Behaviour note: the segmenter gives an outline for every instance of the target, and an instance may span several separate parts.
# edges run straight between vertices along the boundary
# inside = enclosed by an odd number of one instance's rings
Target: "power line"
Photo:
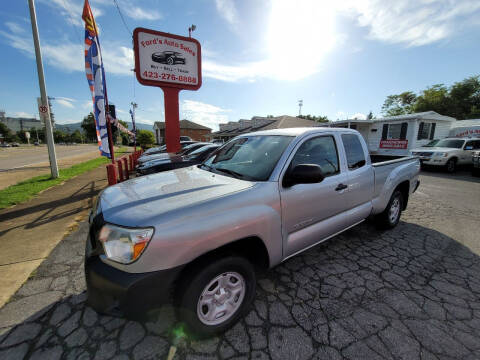
[[[122,13],[118,4],[116,0],[113,0],[114,4],[116,7],[123,23],[126,29],[131,36],[133,36],[132,32],[129,28]]]

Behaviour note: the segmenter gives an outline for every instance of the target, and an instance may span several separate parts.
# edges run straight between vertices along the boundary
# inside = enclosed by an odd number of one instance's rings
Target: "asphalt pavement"
[[[422,184],[417,194],[413,195],[399,225],[393,230],[379,231],[371,223],[366,222],[281,264],[260,277],[255,302],[247,316],[224,335],[198,342],[185,333],[173,343],[172,335],[178,327],[172,307],[164,307],[160,312],[152,313],[149,321],[137,322],[100,315],[87,306],[83,270],[83,255],[88,224],[81,223],[79,229],[65,238],[5,306],[0,311],[0,359],[78,359],[107,359],[111,358],[166,359],[168,352],[176,349],[175,359],[360,359],[480,359],[480,257],[468,247],[476,228],[469,222],[480,223],[479,203],[476,198],[480,192],[480,181],[461,173],[457,177],[425,172],[421,177]],[[465,228],[465,233],[453,228],[451,236],[440,230],[447,218],[452,219],[450,226]]]
[[[0,171],[5,171],[41,163],[49,161],[47,145],[35,146],[31,146],[26,146],[6,148],[0,149]],[[84,144],[80,145],[56,145],[56,154],[58,160],[70,157],[98,151],[98,146],[94,144]]]

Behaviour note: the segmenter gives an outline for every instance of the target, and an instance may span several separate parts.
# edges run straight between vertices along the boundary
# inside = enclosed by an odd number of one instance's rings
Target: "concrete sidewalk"
[[[96,169],[71,179],[61,184],[46,190],[27,202],[7,209],[0,210],[0,308],[20,287],[66,234],[75,229],[77,222],[83,219],[87,216],[94,197],[107,185],[105,164]]]

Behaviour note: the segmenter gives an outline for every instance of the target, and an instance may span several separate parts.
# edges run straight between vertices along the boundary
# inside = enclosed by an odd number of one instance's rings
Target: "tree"
[[[112,126],[112,135],[115,143],[118,143],[116,142],[121,141],[123,145],[124,141],[124,137],[126,136],[128,138],[128,134],[126,134],[120,131],[116,126]],[[128,129],[128,125],[126,122],[119,119],[118,118],[118,122],[126,128]],[[127,146],[128,144],[128,140],[127,141]]]
[[[416,102],[412,108],[413,112],[417,112],[434,111],[440,114],[448,116],[452,114],[452,102],[450,97],[448,88],[442,84],[436,84],[422,91],[420,95],[416,98]]]
[[[367,116],[366,119],[367,120],[371,120],[375,118],[372,112],[373,111],[370,111]]]
[[[299,115],[296,117],[300,118],[322,123],[323,122],[328,122],[329,120],[327,116],[313,116],[309,114],[307,115]]]
[[[70,141],[73,142],[78,143],[82,143],[84,138],[82,134],[79,130],[75,130],[70,136]]]
[[[69,135],[63,131],[57,129],[53,131],[53,134],[55,143],[65,142],[68,141]]]
[[[148,146],[146,145],[151,145],[155,143],[155,137],[153,132],[148,130],[137,130],[137,142],[143,147]]]
[[[449,94],[451,105],[450,115],[458,119],[478,118],[480,106],[480,83],[479,76],[473,76],[463,80],[463,81],[455,83],[450,88]]]
[[[413,106],[417,100],[417,96],[411,91],[407,91],[397,95],[389,95],[385,101],[382,107],[382,114],[386,116],[394,116],[406,114],[413,112]]]
[[[3,139],[3,141],[7,142],[11,142],[13,137],[13,135],[11,131],[4,123],[0,123],[0,134],[2,135]]]
[[[97,142],[97,138],[95,120],[94,116],[92,112],[90,112],[83,120],[81,126],[85,133],[85,134],[87,141],[92,142]]]

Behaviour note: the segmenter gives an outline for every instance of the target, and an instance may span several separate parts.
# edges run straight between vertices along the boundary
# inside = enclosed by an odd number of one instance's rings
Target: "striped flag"
[[[107,118],[106,114],[107,104],[106,93],[105,74],[102,59],[97,27],[88,0],[85,0],[82,17],[85,23],[85,67],[87,80],[90,88],[93,104],[93,112],[95,119],[97,139],[101,155],[111,158],[108,135],[107,128]]]

